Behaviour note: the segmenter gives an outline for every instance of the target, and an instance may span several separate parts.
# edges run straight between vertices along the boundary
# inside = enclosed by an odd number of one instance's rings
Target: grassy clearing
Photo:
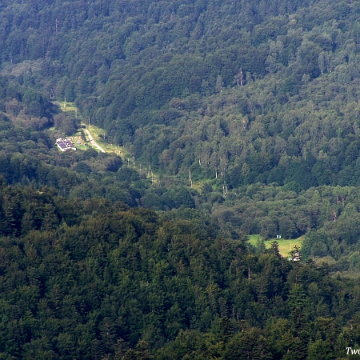
[[[81,126],[89,131],[95,142],[104,149],[106,153],[112,153],[121,156],[124,164],[127,164],[131,167],[137,170],[151,180],[154,185],[158,185],[160,183],[159,174],[154,173],[144,166],[141,169],[141,165],[135,162],[133,156],[125,148],[115,144],[107,143],[105,138],[106,134],[104,129],[91,124],[88,119],[85,119],[79,112],[75,104],[71,102],[61,101],[53,102],[60,107],[61,111],[81,120]],[[69,137],[73,142],[77,149],[84,150],[88,149],[92,146],[86,132],[84,134],[86,141],[82,140],[81,133],[81,128],[77,133]],[[193,181],[193,188],[200,192],[202,191],[203,181]],[[97,151],[98,151],[98,148],[92,147]],[[190,187],[190,180],[188,184]]]
[[[141,173],[141,174],[145,174],[147,178],[151,179],[154,185],[159,183],[159,178],[158,174],[153,173],[149,171],[149,169],[143,167],[140,170],[140,164],[136,164],[131,154],[123,147],[113,144],[105,142],[104,136],[105,134],[103,129],[99,127],[89,124],[82,122],[82,126],[86,127],[89,131],[96,143],[104,149],[106,153],[113,153],[122,157],[123,163],[135,169]]]
[[[77,118],[78,116],[78,110],[74,103],[62,101],[58,101],[54,103],[58,105],[60,105],[59,106],[63,112],[68,113],[70,113]]]
[[[99,127],[89,124],[91,125],[84,123],[86,122],[82,122],[82,126],[86,127],[88,129],[96,143],[98,143],[106,152],[107,153],[113,153],[122,157],[124,161],[127,161],[127,158],[131,159],[132,157],[131,156],[125,148],[117,145],[116,144],[112,144],[105,142],[104,135],[105,133],[103,129]]]
[[[69,137],[72,141],[76,148],[80,150],[84,150],[84,151],[90,148],[91,147],[87,141],[84,141],[81,135],[81,130],[78,131],[78,132],[73,135]]]
[[[301,248],[303,237],[299,237],[301,238],[293,239],[275,239],[265,240],[265,245],[267,249],[271,247],[271,243],[274,241],[277,241],[279,245],[279,250],[280,254],[284,257],[288,257],[290,254],[291,250],[293,250],[294,246],[297,246]],[[254,234],[250,235],[248,235],[249,243],[254,246],[257,246],[257,242],[262,239],[260,235]]]
[[[77,110],[77,108],[75,104],[71,102],[61,101],[56,101],[55,103],[60,106],[60,107],[63,112],[72,112],[70,111],[76,112]]]
[[[248,240],[251,245],[256,246],[259,239],[260,240],[263,238],[260,235],[256,234],[250,234],[252,235],[247,235]],[[266,241],[265,242],[266,244]]]
[[[58,105],[63,112],[81,120],[81,126],[89,130],[89,131],[96,143],[104,149],[106,153],[113,153],[122,157],[124,164],[128,164],[129,166],[137,169],[140,173],[145,174],[155,184],[159,184],[159,174],[156,174],[143,167],[140,170],[140,164],[136,164],[131,154],[124,148],[115,144],[107,143],[105,140],[105,130],[90,123],[79,112],[75,104],[71,102],[61,101],[56,101],[55,104]],[[78,149],[85,150],[92,146],[85,131],[84,133],[86,141],[81,140],[81,130],[79,132],[70,137]],[[192,188],[200,192],[202,189],[204,181],[193,181]],[[183,184],[182,180],[179,184]],[[96,147],[93,148],[98,151]],[[188,184],[190,187],[190,180]],[[177,180],[177,177],[173,178]]]
[[[118,145],[106,143],[104,139],[104,130],[96,126],[87,123],[78,111],[78,110],[74,103],[70,102],[62,101],[58,101],[54,103],[58,105],[62,111],[77,118],[81,119],[81,125],[88,129],[91,134],[96,142],[108,153],[112,153],[122,156],[125,162],[126,159],[131,157],[125,148],[118,146]],[[77,148],[83,150],[87,149],[91,146],[89,142],[84,143],[81,139],[79,132],[72,137],[77,143]]]

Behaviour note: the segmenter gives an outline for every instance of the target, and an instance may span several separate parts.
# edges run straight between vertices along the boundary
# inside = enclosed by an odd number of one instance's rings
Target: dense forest
[[[357,19],[360,9],[357,1],[319,3],[315,1],[304,2],[288,1],[279,3],[223,1],[184,1],[162,2],[120,1],[64,2],[19,1],[15,4],[4,5],[0,15],[3,26],[0,48],[4,73],[16,76],[21,83],[45,89],[49,96],[76,102],[85,115],[91,117],[93,122],[106,129],[110,141],[126,145],[136,158],[167,174],[187,174],[189,167],[201,177],[212,178],[226,170],[228,186],[235,187],[256,182],[285,184],[294,180],[304,189],[320,185],[357,185],[358,125],[358,52],[359,32]]]
[[[170,2],[154,0],[78,0],[67,2],[56,0],[3,0],[0,5],[0,268],[0,359],[180,359],[344,359],[360,346],[359,308],[360,244],[360,109],[359,100],[360,1],[298,1],[174,0]],[[115,152],[101,153],[87,144],[86,150],[60,152],[55,145],[56,138],[84,133],[85,123],[102,129],[104,141],[126,148],[126,159]],[[281,256],[276,241],[267,249],[264,242],[280,235],[285,239],[301,239],[301,262],[291,261]],[[77,115],[64,111],[60,103],[72,103]],[[260,238],[255,247],[248,240],[254,233]]]
[[[48,188],[37,190],[30,186],[9,186],[2,180],[0,194],[2,203],[0,253],[0,285],[1,289],[0,346],[2,359],[28,358],[33,359],[211,359],[274,359],[313,359],[343,357],[347,348],[360,340],[358,301],[359,286],[355,281],[331,277],[327,266],[315,267],[313,263],[292,263],[280,256],[276,246],[260,255],[250,253],[244,240],[227,239],[218,234],[215,226],[199,216],[186,219],[168,220],[150,210],[130,207],[123,203],[103,199],[71,200]]]

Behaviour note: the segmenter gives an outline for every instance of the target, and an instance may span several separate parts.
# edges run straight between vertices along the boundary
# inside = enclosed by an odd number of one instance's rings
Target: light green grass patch
[[[252,235],[247,235],[248,240],[251,245],[256,246],[258,241],[262,239],[263,238],[259,235],[257,234],[250,234]],[[266,241],[265,242],[266,244]]]
[[[75,104],[71,102],[61,101],[56,101],[55,104],[59,106],[63,113],[67,113],[81,120],[81,125],[88,129],[91,134],[96,142],[108,153],[113,153],[121,156],[125,160],[131,157],[126,149],[117,145],[113,144],[106,143],[104,140],[104,135],[105,131],[101,128],[88,123],[88,122],[79,112]],[[81,144],[75,144],[77,148],[81,150],[85,150],[91,147],[90,143],[88,138],[85,143],[80,139]],[[77,137],[77,140],[81,133],[79,132],[72,137]]]
[[[280,254],[284,257],[288,257],[295,246],[301,247],[303,239],[303,237],[300,237],[296,239],[274,239],[266,240],[264,241],[266,249],[272,248],[271,247],[271,245],[273,241],[277,241],[279,246],[279,250]],[[252,235],[247,235],[249,243],[254,246],[256,247],[258,243],[258,241],[262,239],[261,235],[255,234],[250,234]]]
[[[74,103],[70,102],[60,101],[58,101],[54,103],[58,105],[59,105],[62,111],[65,112],[72,112],[76,117],[78,113],[78,110]]]
[[[86,127],[89,131],[93,137],[96,142],[108,153],[116,153],[114,154],[119,155],[123,158],[124,162],[127,161],[127,158],[133,159],[132,158],[128,151],[123,147],[119,146],[115,144],[107,143],[104,141],[104,137],[105,131],[101,128],[94,125],[90,125],[83,122],[82,125]]]

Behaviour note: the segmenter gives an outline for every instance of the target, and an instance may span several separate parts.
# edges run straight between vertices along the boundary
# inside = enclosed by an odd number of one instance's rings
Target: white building
[[[56,140],[56,144],[60,150],[61,151],[63,152],[68,150],[72,150],[76,151],[76,148],[70,139],[64,139],[60,138]]]

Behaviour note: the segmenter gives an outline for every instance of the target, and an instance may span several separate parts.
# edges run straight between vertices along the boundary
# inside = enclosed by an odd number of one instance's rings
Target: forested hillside
[[[145,2],[59,2],[21,1],[4,5],[0,15],[3,23],[1,53],[4,74],[13,74],[23,84],[46,89],[48,97],[77,102],[85,116],[90,117],[92,122],[106,129],[109,141],[126,145],[136,158],[167,174],[187,174],[189,168],[203,178],[213,178],[218,174],[228,174],[226,181],[231,188],[256,182],[285,184],[294,180],[303,189],[319,185],[357,185],[358,125],[357,89],[358,85],[358,1],[320,4],[316,2],[249,3],[205,1]]]
[[[360,249],[360,106],[359,99],[360,1],[174,0],[170,2],[153,0],[74,0],[2,0],[0,8],[0,359],[200,359],[325,359],[346,358],[346,347],[360,348],[359,303]],[[279,235],[284,239],[300,239],[302,260],[297,262],[281,257],[276,242],[266,251],[265,242]],[[102,153],[93,148],[85,133],[92,124],[102,133],[102,145],[123,146],[125,157],[117,152]],[[57,137],[79,136],[85,145],[78,151],[60,152],[54,144]],[[257,246],[249,245],[249,234],[258,237]],[[75,111],[65,111],[68,103]]]
[[[265,254],[257,255],[249,253],[244,242],[215,236],[216,230],[205,219],[171,220],[163,219],[150,210],[130,209],[124,204],[101,200],[69,200],[47,189],[36,191],[31,187],[8,186],[2,181],[0,189],[0,196],[3,206],[1,215],[0,314],[0,352],[3,359],[75,359],[193,359],[304,358],[319,359],[324,353],[339,357],[345,356],[346,346],[355,345],[359,338],[358,313],[358,285],[353,281],[329,277],[327,267],[316,268],[313,264],[296,264],[280,257],[275,246]]]
[[[162,2],[120,1],[62,2],[20,1],[1,5],[2,42],[0,47],[3,73],[17,76],[19,81],[30,86],[46,89],[49,97],[77,102],[84,115],[90,117],[92,122],[106,129],[109,141],[126,145],[136,158],[167,174],[187,174],[189,168],[206,178],[214,178],[217,173],[228,174],[226,181],[231,188],[256,182],[285,184],[294,180],[303,189],[319,185],[357,185],[358,125],[357,89],[358,85],[358,2],[282,2],[184,1]]]

